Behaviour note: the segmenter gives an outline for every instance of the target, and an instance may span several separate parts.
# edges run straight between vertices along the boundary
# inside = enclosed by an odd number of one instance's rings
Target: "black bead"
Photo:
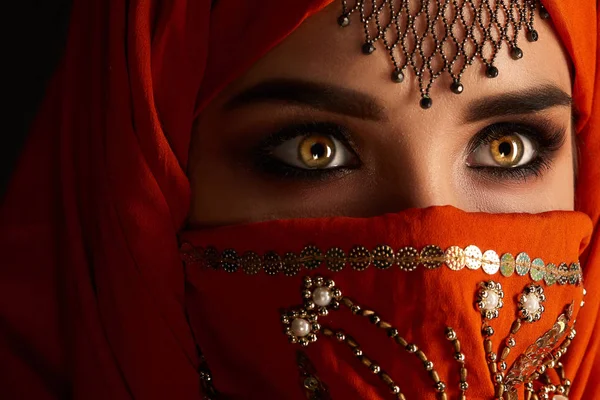
[[[372,314],[369,318],[371,323],[376,324],[378,324],[380,321],[380,317],[375,314]]]
[[[362,52],[367,55],[372,53],[375,51],[375,47],[370,43],[364,43],[362,47]]]
[[[539,36],[536,30],[529,30],[526,35],[528,40],[531,42],[535,42],[538,40]]]
[[[402,71],[400,70],[395,70],[392,74],[392,80],[397,83],[402,83],[405,77]]]
[[[491,65],[487,67],[486,72],[486,76],[490,78],[494,78],[498,76],[499,71],[498,70],[495,66]]]
[[[510,53],[512,58],[515,60],[521,59],[523,56],[523,51],[518,47],[513,47]]]
[[[457,94],[461,94],[464,90],[464,86],[457,80],[456,80],[451,84],[450,88],[453,93]]]
[[[548,12],[545,8],[546,7],[541,6],[539,11],[541,19],[548,19],[550,18],[550,14]]]
[[[421,100],[420,99],[420,104],[421,108],[425,109],[429,109],[432,105],[432,99],[428,96],[423,96]]]
[[[337,21],[338,23],[341,27],[345,27],[349,25],[350,24],[350,20],[348,15],[346,14],[344,14],[340,16]]]

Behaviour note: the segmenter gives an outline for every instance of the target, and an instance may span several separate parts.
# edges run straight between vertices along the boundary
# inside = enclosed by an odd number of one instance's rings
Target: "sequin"
[[[372,253],[373,263],[374,266],[379,269],[388,269],[393,265],[394,261],[394,254],[393,250],[390,246],[384,245],[380,245],[375,248]]]
[[[457,246],[451,246],[445,250],[445,262],[448,267],[453,270],[457,271],[463,269],[465,266],[465,253],[463,249]]]
[[[250,251],[246,251],[248,252],[244,253],[241,259],[242,269],[246,274],[250,275],[254,275],[258,273],[261,269],[262,262],[260,258],[257,253]]]
[[[531,265],[531,261],[529,255],[523,252],[518,254],[515,261],[516,263],[516,272],[519,276],[523,276],[527,274],[529,271]]]
[[[487,250],[482,257],[482,268],[487,274],[492,275],[498,272],[500,266],[499,263],[499,256],[495,251],[491,250]]]
[[[302,262],[306,269],[315,269],[319,267],[321,263],[322,254],[320,249],[313,245],[307,245],[300,253],[300,257],[303,261]]]
[[[281,258],[276,252],[271,251],[264,254],[264,268],[265,272],[269,275],[275,275],[282,270],[282,263]]]
[[[326,264],[328,269],[335,272],[341,271],[345,265],[345,255],[344,251],[339,248],[334,247],[328,250],[326,254]]]
[[[556,272],[557,274],[557,267],[554,263],[549,263],[546,267],[546,272],[544,278],[546,285],[551,286],[556,283],[557,279]]]
[[[422,263],[424,267],[430,269],[434,269],[440,267],[444,260],[444,253],[441,248],[435,245],[426,245],[422,250],[420,254],[421,263]]]
[[[559,285],[564,285],[568,283],[569,281],[568,276],[569,268],[567,264],[565,263],[560,263],[558,267],[558,273],[559,277],[558,277],[557,281]]]
[[[502,255],[500,263],[500,271],[502,275],[506,277],[510,277],[514,273],[515,269],[515,260],[514,256],[510,253],[506,253]]]
[[[445,262],[449,269],[457,271],[465,268],[476,269],[482,267],[487,274],[494,275],[500,270],[503,276],[510,277],[515,269],[518,275],[529,275],[533,281],[545,280],[546,284],[551,285],[557,282],[562,285],[568,284],[577,285],[582,283],[582,273],[580,265],[577,261],[570,264],[562,263],[557,267],[552,263],[546,265],[538,258],[531,262],[527,253],[520,253],[514,260],[511,254],[505,253],[500,260],[496,251],[488,250],[482,255],[478,246],[470,245],[463,250],[458,246],[450,246],[444,252],[439,246],[431,245],[426,246],[419,252],[416,248],[408,246],[402,248],[394,255],[393,249],[387,245],[378,245],[371,252],[364,246],[354,246],[347,257],[341,248],[330,248],[325,254],[315,245],[307,245],[300,253],[288,252],[281,255],[272,251],[265,253],[263,258],[253,252],[246,252],[242,257],[238,257],[235,249],[227,249],[220,253],[214,246],[209,246],[204,249],[199,246],[195,247],[185,241],[180,248],[181,259],[186,266],[207,267],[232,273],[241,270],[250,275],[254,275],[263,270],[271,276],[282,272],[287,276],[295,276],[304,269],[315,269],[323,264],[330,270],[336,272],[341,271],[348,262],[355,270],[361,271],[372,265],[379,269],[387,269],[396,264],[402,271],[413,271],[421,265],[428,269],[435,269]]]
[[[363,246],[356,246],[351,249],[349,254],[349,258],[350,264],[352,268],[358,271],[362,271],[369,267],[371,263],[370,254],[369,250]]]
[[[531,263],[530,276],[532,280],[536,282],[539,281],[544,278],[545,272],[545,265],[542,259],[538,258],[535,258]]]
[[[239,266],[239,261],[236,250],[231,249],[227,249],[223,251],[221,258],[221,265],[223,269],[227,272],[232,273],[236,272]]]
[[[418,260],[419,254],[418,250],[412,247],[402,247],[397,253],[396,258],[396,262],[401,270],[408,271],[413,271],[417,268],[418,264]]]
[[[569,283],[573,285],[575,285],[581,283],[580,264],[578,263],[572,263],[570,267],[571,274],[569,278]]]
[[[283,261],[283,271],[284,275],[289,276],[293,276],[297,275],[300,271],[301,267],[297,257],[294,253],[289,252],[285,254]]]
[[[472,270],[480,269],[481,265],[481,261],[482,255],[481,251],[478,247],[473,245],[470,245],[465,248],[465,259],[466,267]]]

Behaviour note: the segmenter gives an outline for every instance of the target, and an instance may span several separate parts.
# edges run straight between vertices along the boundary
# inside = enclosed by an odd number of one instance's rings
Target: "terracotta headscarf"
[[[83,398],[87,399],[156,398],[194,399],[200,397],[196,342],[186,315],[184,276],[178,249],[177,234],[184,224],[191,194],[185,172],[192,122],[199,110],[221,89],[295,29],[305,19],[328,4],[329,0],[281,1],[186,1],[98,1],[76,0],[73,5],[68,43],[59,69],[52,80],[0,211],[0,365],[0,390],[6,398]],[[580,115],[578,133],[581,151],[576,209],[588,214],[596,228],[600,217],[600,126],[597,4],[592,0],[577,3],[549,0],[544,2],[575,66],[574,98]],[[588,293],[585,307],[578,313],[578,338],[569,348],[568,372],[576,382],[570,397],[589,399],[600,397],[596,376],[600,375],[599,336],[600,278],[600,240],[596,234],[581,258]],[[590,230],[584,221],[571,228],[572,219],[557,223],[569,234],[587,239]],[[475,237],[491,234],[473,226]],[[551,238],[559,253],[566,246]]]

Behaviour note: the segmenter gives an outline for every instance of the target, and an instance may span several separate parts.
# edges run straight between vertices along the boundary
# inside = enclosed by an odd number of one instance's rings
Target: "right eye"
[[[301,169],[323,169],[342,168],[351,166],[354,162],[355,157],[352,151],[337,139],[331,135],[315,134],[301,135],[285,141],[277,146],[271,151],[271,155],[282,163]]]

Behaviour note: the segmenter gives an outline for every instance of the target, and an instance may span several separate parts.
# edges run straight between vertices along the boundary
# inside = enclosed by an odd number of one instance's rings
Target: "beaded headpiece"
[[[538,34],[534,27],[534,16],[539,3],[535,0],[342,0],[342,14],[338,19],[338,24],[344,28],[350,25],[353,14],[358,14],[364,30],[365,40],[361,50],[365,54],[371,54],[380,46],[388,52],[393,65],[392,80],[398,83],[403,82],[407,70],[412,70],[418,79],[421,97],[420,104],[423,109],[431,108],[430,90],[434,81],[445,72],[453,79],[450,88],[456,94],[462,93],[464,89],[461,79],[466,68],[479,58],[485,66],[485,75],[493,79],[500,73],[494,62],[505,42],[512,58],[517,60],[523,57],[523,52],[517,44],[523,32],[529,42],[538,41]],[[539,4],[539,12],[542,19],[550,18],[548,12]]]

